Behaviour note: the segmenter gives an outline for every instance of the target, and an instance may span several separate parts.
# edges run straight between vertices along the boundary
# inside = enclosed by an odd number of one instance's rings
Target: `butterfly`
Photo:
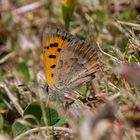
[[[94,48],[90,44],[90,43],[79,39],[75,36],[66,31],[60,27],[59,27],[55,25],[50,25],[50,24],[45,28],[42,39],[43,51],[43,55],[45,67],[45,72],[47,83],[49,87],[49,89],[58,93],[69,93],[74,90],[82,84],[92,80],[95,76],[95,74],[99,67],[97,59],[98,59],[97,53]]]

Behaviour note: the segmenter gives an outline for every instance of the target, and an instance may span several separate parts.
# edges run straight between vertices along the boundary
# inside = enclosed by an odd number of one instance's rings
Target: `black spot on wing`
[[[57,51],[60,52],[61,50],[61,48],[58,48]]]
[[[50,58],[56,58],[56,55],[50,54],[52,55],[47,56]]]
[[[58,43],[56,41],[55,43],[51,43],[50,46],[51,48],[56,47],[58,47]]]
[[[55,45],[51,43],[50,46],[51,47],[53,47]]]
[[[55,68],[57,66],[55,64],[50,67],[51,68]]]
[[[53,45],[54,47],[58,47],[58,43],[56,41]]]

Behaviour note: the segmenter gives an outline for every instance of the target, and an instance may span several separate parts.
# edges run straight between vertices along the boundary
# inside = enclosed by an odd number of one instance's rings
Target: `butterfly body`
[[[59,27],[53,26],[54,25],[49,25],[44,33],[43,38],[44,58],[45,66],[45,70],[47,82],[49,86],[52,90],[57,91],[64,93],[68,93],[73,90],[80,85],[86,82],[90,81],[95,77],[95,73],[98,69],[97,56],[96,52],[92,46],[87,42],[79,40],[78,38],[65,31]]]

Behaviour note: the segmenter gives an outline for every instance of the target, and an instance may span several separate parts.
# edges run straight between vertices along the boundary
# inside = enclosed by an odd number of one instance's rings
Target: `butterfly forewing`
[[[43,54],[45,66],[45,73],[47,81],[48,84],[50,88],[53,88],[54,86],[54,78],[53,80],[56,65],[58,60],[58,58],[62,48],[67,44],[67,40],[62,39],[62,36],[63,30],[60,29],[60,28],[48,25],[46,28],[46,29],[43,35],[43,42],[42,40],[43,46]]]
[[[59,60],[57,64],[55,73],[54,78],[54,83],[57,88],[61,90],[72,89],[73,89],[82,84],[83,83],[90,81],[95,77],[95,72],[96,72],[98,67],[97,60],[97,55],[95,51],[92,46],[88,43],[78,40],[80,39],[74,38],[73,39],[73,40],[67,44],[67,45],[63,50],[59,57]]]

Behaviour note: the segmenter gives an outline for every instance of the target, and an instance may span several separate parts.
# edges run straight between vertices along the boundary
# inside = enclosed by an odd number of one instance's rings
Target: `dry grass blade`
[[[4,89],[7,95],[12,102],[14,106],[17,110],[22,117],[24,111],[23,110],[17,101],[17,99],[10,91],[6,85],[2,82],[0,82],[0,87]]]

